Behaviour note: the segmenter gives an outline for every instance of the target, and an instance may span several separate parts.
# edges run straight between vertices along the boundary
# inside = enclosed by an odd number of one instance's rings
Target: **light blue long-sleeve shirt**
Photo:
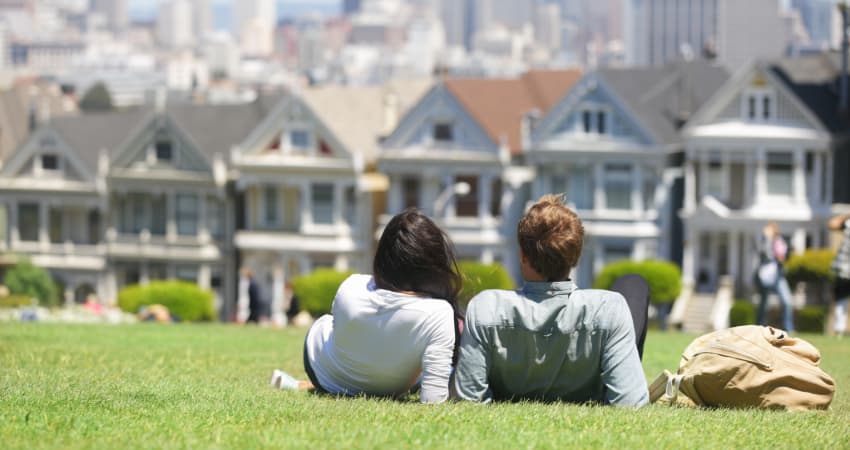
[[[455,372],[454,387],[459,398],[479,402],[516,399],[558,400],[573,402],[597,401],[621,406],[640,406],[648,403],[647,385],[636,347],[632,318],[625,299],[618,293],[600,290],[578,290],[573,281],[557,282],[527,282],[520,291],[485,290],[470,301],[467,311],[458,364]]]

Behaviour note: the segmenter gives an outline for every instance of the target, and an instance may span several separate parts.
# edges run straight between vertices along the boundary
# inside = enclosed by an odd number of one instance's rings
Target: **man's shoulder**
[[[514,290],[489,289],[480,292],[471,299],[467,308],[467,315],[476,318],[482,319],[497,315],[498,312],[515,302],[521,300],[521,296]]]

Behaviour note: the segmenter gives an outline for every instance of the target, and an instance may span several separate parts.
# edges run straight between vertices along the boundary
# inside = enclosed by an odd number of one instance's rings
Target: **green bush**
[[[309,274],[295,278],[292,282],[294,295],[298,298],[300,308],[309,312],[312,316],[317,317],[321,315],[330,313],[335,295],[341,283],[353,273],[351,272],[341,272],[331,269],[322,268],[316,270]]]
[[[465,309],[470,299],[485,289],[514,289],[515,287],[512,279],[503,266],[499,264],[485,264],[474,261],[462,261],[458,263],[462,279],[462,288],[458,299],[458,303],[461,309]]]
[[[799,254],[793,254],[787,261],[785,265],[786,277],[792,288],[796,286],[799,282],[830,282],[834,280],[834,275],[831,269],[831,264],[835,256],[835,251],[828,249],[811,249]]]
[[[609,289],[613,282],[622,275],[631,274],[637,274],[643,276],[647,281],[650,291],[650,301],[654,304],[666,304],[674,302],[681,292],[681,273],[679,267],[670,262],[658,260],[647,260],[639,262],[628,260],[624,260],[611,263],[604,267],[596,277],[592,286],[597,289]]]
[[[214,316],[214,310],[213,295],[211,291],[202,289],[193,283],[176,280],[169,280],[165,281],[154,281],[146,285],[131,285],[121,290],[118,295],[118,305],[124,311],[136,314],[142,306],[160,304],[168,308],[171,313],[186,321],[205,321],[212,320]]]
[[[738,299],[733,304],[729,313],[729,319],[730,327],[745,325],[753,325],[756,321],[756,306],[750,301]]]
[[[824,333],[827,310],[825,306],[819,306],[809,305],[795,311],[795,323],[797,331],[801,332]]]
[[[37,302],[33,297],[25,295],[10,295],[8,296],[0,297],[0,307],[5,308],[15,308],[25,306],[31,306]]]
[[[14,295],[20,295],[38,299],[39,304],[43,306],[57,306],[59,303],[59,296],[57,286],[47,271],[34,265],[29,260],[22,260],[6,272],[4,282],[8,288],[10,293]]]

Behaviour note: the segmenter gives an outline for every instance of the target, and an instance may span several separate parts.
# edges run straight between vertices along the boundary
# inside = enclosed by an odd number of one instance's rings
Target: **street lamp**
[[[449,199],[454,195],[464,196],[471,192],[471,186],[466,182],[461,181],[448,186],[438,195],[434,202],[434,215],[438,216],[444,208]]]

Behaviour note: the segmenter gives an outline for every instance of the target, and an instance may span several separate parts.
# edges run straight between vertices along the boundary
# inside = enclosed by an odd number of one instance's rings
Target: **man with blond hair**
[[[601,290],[580,290],[569,278],[571,270],[577,266],[583,245],[584,229],[579,217],[564,205],[560,196],[546,195],[534,204],[520,221],[517,230],[524,286],[519,291],[487,290],[474,297],[469,303],[453,388],[460,399],[480,402],[527,399],[548,401],[591,402],[627,406],[642,406],[648,402],[648,391],[640,359],[645,333],[649,291],[645,281],[639,276],[629,275],[616,281],[612,288],[623,293]]]

